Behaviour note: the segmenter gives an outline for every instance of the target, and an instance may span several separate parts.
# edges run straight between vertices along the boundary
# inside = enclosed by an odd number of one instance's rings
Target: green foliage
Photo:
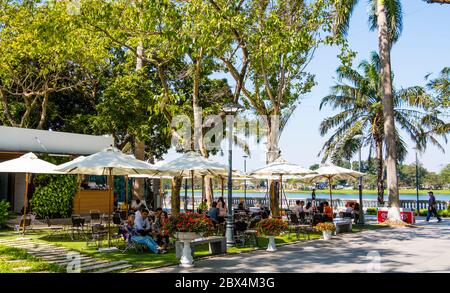
[[[50,217],[48,218],[69,217],[72,213],[73,199],[77,190],[76,176],[72,175],[37,175],[34,180],[36,188],[32,198],[30,201],[31,210],[41,218]]]
[[[7,220],[9,220],[12,216],[11,212],[10,211],[10,205],[8,201],[4,200],[3,200],[1,201],[0,202],[0,228],[1,228],[5,227]]]
[[[375,215],[377,214],[377,210],[379,209],[376,208],[367,208],[366,210],[366,214],[369,215]]]

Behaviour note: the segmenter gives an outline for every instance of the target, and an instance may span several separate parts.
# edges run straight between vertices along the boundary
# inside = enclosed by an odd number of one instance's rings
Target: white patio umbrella
[[[332,194],[332,190],[331,183],[333,179],[341,180],[345,180],[353,178],[358,178],[366,174],[360,172],[330,164],[327,164],[322,166],[316,170],[317,174],[308,175],[301,178],[303,181],[311,183],[312,182],[316,182],[324,179],[328,180],[330,197],[331,207],[333,201]]]
[[[0,172],[15,173],[25,173],[25,185],[24,204],[23,227],[23,234],[25,234],[26,214],[27,213],[28,201],[27,194],[28,196],[28,192],[29,174],[64,174],[55,170],[56,165],[50,163],[45,161],[38,158],[34,153],[30,152],[18,158],[10,160],[0,163]]]
[[[193,185],[194,176],[201,176],[199,177],[207,176],[218,177],[227,175],[228,170],[228,166],[211,160],[211,159],[206,158],[195,152],[188,152],[169,162],[168,162],[161,166],[157,167],[158,171],[152,175],[159,175],[163,176],[165,175],[174,176],[191,177],[192,193],[192,205],[194,210],[194,183]]]
[[[70,163],[63,164],[64,166],[56,168],[56,170],[72,174],[101,175],[106,175],[109,177],[110,187],[110,192],[108,208],[108,245],[110,246],[111,239],[110,234],[111,199],[113,196],[113,183],[112,176],[127,176],[130,174],[144,174],[155,171],[155,167],[149,163],[136,159],[134,156],[125,154],[116,148],[110,147],[79,160],[75,160]]]
[[[283,176],[289,176],[290,178],[294,178],[291,176],[301,176],[311,174],[316,174],[316,172],[309,169],[304,168],[296,164],[290,163],[284,159],[280,156],[279,158],[263,167],[255,170],[249,173],[250,176],[261,179],[265,179],[274,180],[278,175],[280,184],[280,193],[282,192],[283,184],[282,185],[283,180]],[[281,200],[281,209],[283,208],[283,204]]]

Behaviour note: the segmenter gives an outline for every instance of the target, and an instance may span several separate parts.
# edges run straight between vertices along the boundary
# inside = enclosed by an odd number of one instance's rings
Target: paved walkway
[[[0,244],[12,247],[24,249],[30,254],[50,263],[66,267],[68,272],[76,270],[79,268],[79,271],[85,273],[105,273],[119,271],[123,269],[133,267],[126,261],[109,261],[86,256],[75,251],[68,250],[68,249],[50,244],[42,243],[38,243],[30,239],[0,239]]]
[[[319,240],[284,246],[275,253],[269,253],[265,251],[259,251],[227,256],[215,257],[197,261],[195,268],[183,269],[177,266],[173,266],[144,271],[149,273],[170,272],[206,272],[225,273],[229,272],[250,273],[262,272],[266,273],[277,272],[306,272],[310,273],[321,272],[444,272],[450,272],[450,220],[448,219],[441,223],[432,222],[428,224],[424,223],[418,223],[419,228],[406,228],[382,229],[353,234],[343,234],[336,236],[329,242]]]

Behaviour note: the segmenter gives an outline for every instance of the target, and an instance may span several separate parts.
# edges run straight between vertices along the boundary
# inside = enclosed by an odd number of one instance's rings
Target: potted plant
[[[320,223],[316,225],[315,229],[318,231],[322,231],[324,239],[325,240],[330,240],[332,236],[332,234],[335,230],[336,228],[334,224],[335,223],[328,222],[324,222],[326,223]]]
[[[192,267],[194,262],[192,257],[192,253],[190,243],[193,240],[202,237],[205,233],[209,232],[213,228],[213,224],[210,219],[203,214],[193,213],[181,213],[171,217],[166,225],[164,229],[171,235],[183,242],[183,252],[182,256],[180,260],[180,265],[183,267]]]
[[[279,235],[288,228],[288,226],[287,222],[283,221],[282,219],[276,218],[267,218],[269,219],[264,219],[257,223],[257,228],[258,234],[263,235],[268,237],[269,241],[267,251],[272,252],[277,251],[276,247],[274,237]]]

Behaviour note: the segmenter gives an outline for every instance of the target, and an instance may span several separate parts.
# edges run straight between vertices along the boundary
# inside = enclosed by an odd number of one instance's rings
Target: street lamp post
[[[419,215],[419,182],[418,165],[418,151],[416,146],[415,150],[416,168],[416,203],[417,215]]]
[[[226,224],[226,242],[228,247],[231,247],[235,245],[234,238],[234,225],[233,214],[232,191],[232,156],[233,134],[233,125],[234,121],[233,117],[240,109],[234,104],[229,104],[224,106],[222,110],[227,114],[228,134],[228,140],[229,144],[228,149],[228,204],[228,210]]]
[[[247,188],[246,181],[246,177],[244,180],[244,202],[245,206],[247,204],[246,201],[246,192]],[[243,156],[244,160],[244,172],[246,175],[246,160],[248,156],[246,155]]]
[[[359,200],[360,207],[360,211],[359,224],[363,225],[364,223],[364,212],[363,208],[362,189],[362,177],[359,177],[358,180]],[[360,139],[361,141],[359,148],[359,172],[362,172],[362,164],[361,153],[363,142],[364,136],[362,135],[356,135],[354,138]]]

